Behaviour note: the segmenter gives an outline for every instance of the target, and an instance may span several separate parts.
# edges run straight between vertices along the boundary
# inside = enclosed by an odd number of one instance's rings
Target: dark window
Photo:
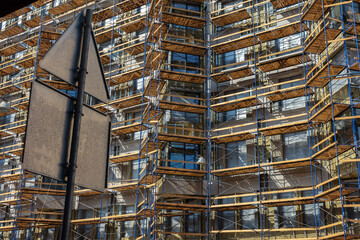
[[[226,144],[226,158],[225,156],[226,162],[226,166],[224,167],[228,168],[239,167],[248,165],[247,162],[247,148],[246,141],[243,141],[239,142],[235,142]]]
[[[281,228],[287,228],[296,227],[296,213],[295,206],[282,206],[278,207],[278,227]],[[286,193],[280,193],[278,196],[279,199],[292,198],[294,197],[294,193],[293,192],[290,192]]]
[[[179,168],[192,169],[198,169],[198,164],[194,164],[190,162],[194,162],[195,163],[198,161],[199,157],[199,146],[194,144],[178,143],[174,143],[174,142],[170,144],[169,153],[169,159],[171,160],[184,161],[184,162],[168,162],[168,166],[171,167]],[[190,163],[184,163],[188,161]]]

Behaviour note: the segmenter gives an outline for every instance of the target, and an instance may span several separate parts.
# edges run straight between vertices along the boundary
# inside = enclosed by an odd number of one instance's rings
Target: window
[[[232,121],[236,120],[245,119],[247,116],[248,110],[249,112],[248,108],[240,108],[242,109],[231,110],[233,111],[228,111],[223,114],[223,121]],[[249,93],[242,93],[244,94],[239,94],[235,95],[225,98],[225,101],[230,101],[232,100],[244,98],[249,96]],[[246,90],[244,89],[239,89],[241,90],[237,90],[237,92]],[[225,94],[230,94],[234,92],[228,92]]]
[[[299,131],[301,132],[288,133],[283,135],[284,149],[284,159],[287,160],[303,158],[309,157],[309,150],[307,132],[305,131]]]
[[[139,161],[137,160],[131,162],[132,166],[130,175],[130,179],[138,179],[139,168]],[[140,172],[146,165],[146,159],[141,159],[140,164]],[[140,179],[142,177],[140,176],[139,176]],[[144,172],[141,174],[145,174]]]
[[[173,6],[177,8],[186,9],[186,10],[197,11],[199,12],[200,10],[200,4],[195,4],[180,2],[174,2]]]
[[[281,51],[293,48],[300,46],[301,46],[301,33],[292,35],[282,38],[276,40],[276,44],[279,51]]]
[[[242,141],[240,142],[235,142],[226,144],[226,155],[225,159],[226,163],[226,168],[231,168],[235,167],[246,166],[247,164],[247,160],[246,141]]]
[[[187,112],[171,111],[171,116],[170,121],[175,122],[184,122],[191,123],[195,124],[200,123],[200,114]],[[199,98],[200,94],[196,93],[186,92],[174,92],[173,94],[176,96],[167,97],[170,98],[170,101],[175,102],[189,104],[200,104],[200,101],[197,99],[192,99],[195,98]],[[193,98],[186,98],[181,96],[191,97]]]
[[[134,221],[125,221],[123,224],[123,237],[132,237],[134,234]],[[132,205],[128,205],[130,206],[122,206],[122,214],[129,214],[134,213],[134,206]]]
[[[275,107],[278,104],[279,109],[277,110],[282,111],[293,110],[306,107],[306,96],[302,96],[302,97],[293,98],[284,100],[277,102],[274,103]],[[303,82],[304,81],[300,80],[295,82],[290,82],[283,84],[280,85],[280,89],[285,89],[301,85]],[[294,79],[300,79],[303,77],[300,75],[296,75],[298,76],[293,76],[292,78],[288,78],[280,80],[279,83],[284,82],[290,81]]]
[[[195,69],[187,68],[186,67],[190,67],[197,68],[201,67],[200,58],[200,56],[193,55],[189,54],[173,52],[172,51],[171,64],[173,64],[172,68],[169,70],[180,72],[184,72],[198,74],[200,73],[199,70]],[[175,65],[182,65],[180,66],[173,66]],[[183,66],[185,67],[181,67],[182,66]]]
[[[351,208],[346,208],[346,212],[349,219],[360,220],[360,207],[349,207]],[[358,205],[360,202],[352,202],[352,204],[354,204]],[[351,204],[350,202],[349,204]]]
[[[235,228],[235,223],[236,221],[235,216],[235,211],[219,211],[218,214],[218,229],[221,230],[234,230]],[[232,198],[224,198],[226,199],[221,199],[219,200],[219,204],[229,204],[234,203],[234,199]]]
[[[320,209],[323,205],[323,203],[319,204],[317,203],[316,202],[315,207],[313,203],[309,204],[307,204],[303,205],[303,223],[307,226],[321,226],[325,224],[324,219],[325,218],[324,213],[320,211]],[[309,191],[304,191],[303,194],[304,197],[309,196],[313,196],[313,194],[311,190]],[[317,221],[317,225],[316,223]]]
[[[247,52],[248,54],[247,48],[242,48],[244,49],[239,49],[234,51],[228,52],[221,54],[218,55],[217,60],[217,66],[225,66],[230,64],[237,63],[245,61],[248,57],[247,56]],[[224,69],[222,70],[238,67],[240,66],[238,65],[234,66],[229,66],[221,69]],[[248,63],[243,63],[246,64]]]
[[[242,229],[258,229],[259,227],[259,218],[257,209],[249,209],[245,210],[241,210],[241,223]],[[249,196],[247,197],[243,197],[241,198],[241,202],[252,202],[256,201],[256,196]]]
[[[228,52],[223,54],[223,64],[226,65],[230,64],[235,63],[235,53],[233,50],[232,52]]]
[[[281,206],[277,208],[278,212],[277,216],[278,224],[278,228],[289,228],[296,227],[296,213],[295,206]],[[288,192],[286,193],[282,193],[278,194],[278,198],[280,199],[291,198],[295,197],[293,192]]]
[[[224,3],[222,8],[227,8],[223,11],[226,13],[242,8],[243,4],[242,5],[243,0],[235,0],[237,1],[232,1],[225,3]]]
[[[166,217],[166,227],[165,231],[170,232],[180,232],[181,228],[181,217],[179,216],[171,216],[171,215],[168,217]],[[173,212],[172,210],[168,210],[167,213],[169,213]]]
[[[79,234],[85,238],[83,239],[90,238],[91,240],[93,233],[95,233],[96,232],[92,225],[80,225],[77,231],[78,231]],[[94,211],[91,209],[85,209],[83,210],[79,210],[78,216],[78,220],[79,219],[93,218],[94,216]]]
[[[305,108],[306,100],[306,96],[301,96],[303,97],[299,97],[290,99],[282,100],[280,103],[280,107],[282,111],[294,110],[297,109],[301,108]]]
[[[198,169],[198,164],[192,164],[191,162],[197,163],[196,162],[198,161],[199,157],[199,146],[194,144],[178,143],[174,142],[170,144],[169,153],[169,159],[172,160],[176,160],[180,161],[189,162],[190,163],[176,162],[170,162],[168,163],[169,167],[181,168],[190,169]]]
[[[200,123],[200,115],[196,113],[183,112],[175,111],[171,111],[171,116],[170,121],[175,122],[184,122],[191,123],[195,124]]]
[[[185,215],[185,232],[193,233],[197,233],[201,232],[201,214],[197,213],[190,215]]]

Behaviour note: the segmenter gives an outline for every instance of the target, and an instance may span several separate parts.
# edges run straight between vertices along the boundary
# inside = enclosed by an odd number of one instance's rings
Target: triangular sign
[[[82,25],[83,13],[80,13],[66,30],[40,61],[39,63],[40,67],[59,78],[75,86],[75,74],[80,62],[80,56],[82,44],[81,45],[83,32]],[[89,49],[87,69],[88,74],[86,75],[85,86],[85,92],[106,103],[109,101],[109,94],[104,75],[93,32],[91,31],[91,35],[89,41]]]
[[[59,78],[75,86],[75,81],[74,76],[79,64],[82,36],[82,23],[83,13],[80,13],[71,24],[60,37],[56,42],[39,62],[40,67],[54,75]]]
[[[85,88],[85,92],[93,96],[102,101],[107,103],[109,99],[109,94],[100,58],[97,48],[96,44],[95,37],[91,29],[91,34],[89,42],[89,50],[88,57],[87,70],[88,74],[86,75]]]

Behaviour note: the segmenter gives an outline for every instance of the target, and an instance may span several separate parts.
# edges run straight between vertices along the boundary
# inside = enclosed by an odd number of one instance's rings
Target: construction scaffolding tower
[[[61,225],[66,184],[22,170],[21,162],[31,82],[36,79],[72,95],[76,89],[40,68],[38,62],[80,11],[91,8],[93,12],[93,27],[111,97],[109,105],[88,100],[95,108],[110,115],[112,120],[110,165],[108,189],[103,193],[76,187],[71,239],[290,239],[360,239],[360,158],[359,154],[360,120],[360,59],[358,35],[360,30],[360,0],[95,0],[40,0],[2,18],[0,33],[0,96],[10,104],[10,113],[0,113],[1,162],[0,167],[0,239],[58,239]]]

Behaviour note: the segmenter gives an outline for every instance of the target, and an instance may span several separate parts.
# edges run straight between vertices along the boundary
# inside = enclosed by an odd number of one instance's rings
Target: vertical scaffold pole
[[[321,0],[322,6],[322,13],[324,28],[324,33],[326,57],[328,63],[329,63],[327,67],[328,73],[329,83],[329,89],[331,104],[331,124],[333,129],[335,146],[336,160],[337,164],[336,165],[338,177],[340,198],[340,207],[342,215],[342,221],[344,233],[344,239],[346,239],[347,225],[345,218],[344,200],[342,191],[341,176],[340,172],[339,161],[338,144],[336,127],[334,111],[333,88],[332,84],[333,85],[331,77],[330,60],[330,55],[328,47],[329,43],[327,39],[327,30],[325,12],[326,10],[324,6],[324,0]],[[320,217],[319,218],[319,226],[321,226]]]
[[[211,25],[210,21],[211,13],[211,0],[207,0],[206,3],[206,42],[207,46],[206,73],[207,79],[206,83],[207,105],[207,111],[206,115],[207,129],[207,158],[206,156],[207,164],[207,216],[206,229],[207,239],[211,240],[211,171],[211,114],[210,102],[211,94],[211,80],[210,76],[211,64],[211,52],[210,43]]]

